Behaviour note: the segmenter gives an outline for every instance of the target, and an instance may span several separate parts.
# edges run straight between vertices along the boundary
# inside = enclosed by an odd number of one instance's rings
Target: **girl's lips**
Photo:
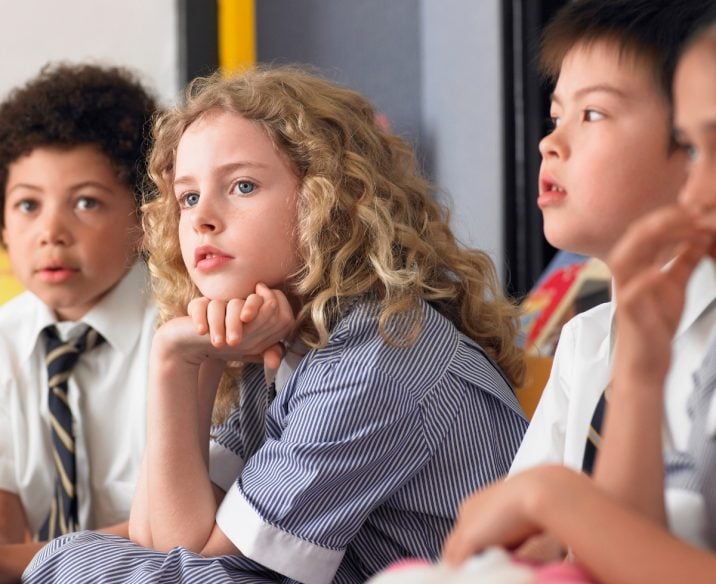
[[[219,268],[229,262],[232,258],[228,256],[222,255],[209,255],[199,259],[196,263],[196,267],[199,271],[206,272]]]
[[[195,253],[194,256],[196,269],[203,272],[211,271],[221,267],[234,258],[220,249],[210,245],[202,245],[195,249]]]

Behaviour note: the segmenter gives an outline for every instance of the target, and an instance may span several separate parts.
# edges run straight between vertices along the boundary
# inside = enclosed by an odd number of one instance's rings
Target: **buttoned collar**
[[[102,335],[110,346],[124,355],[129,354],[142,330],[144,312],[151,295],[149,290],[147,269],[142,261],[138,261],[112,290],[111,290],[79,321],[92,327]],[[31,321],[23,330],[17,331],[24,358],[28,359],[35,348],[43,329],[49,325],[56,324],[57,320],[53,312],[37,297],[32,295],[30,300],[36,304]]]

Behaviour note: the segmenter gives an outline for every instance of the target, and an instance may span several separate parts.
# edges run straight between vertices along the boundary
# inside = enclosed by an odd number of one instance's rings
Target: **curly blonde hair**
[[[333,325],[354,298],[370,295],[381,303],[380,332],[389,344],[409,345],[422,330],[420,300],[429,302],[468,336],[480,344],[514,384],[521,383],[524,371],[523,356],[515,343],[517,331],[516,306],[502,295],[492,260],[482,251],[460,248],[448,226],[448,211],[434,200],[432,185],[420,174],[412,148],[402,139],[386,132],[376,121],[376,111],[364,96],[293,67],[257,68],[227,79],[217,75],[193,81],[187,89],[185,103],[161,115],[154,125],[154,145],[149,162],[150,174],[158,189],[157,197],[144,208],[146,244],[162,321],[185,314],[188,302],[199,293],[182,262],[178,237],[179,210],[173,192],[174,163],[178,144],[186,128],[209,112],[232,112],[261,125],[281,154],[289,161],[299,177],[296,240],[302,266],[289,285],[291,293],[301,300],[295,336],[313,348],[325,345]],[[408,314],[415,317],[411,327],[391,326],[394,317]]]

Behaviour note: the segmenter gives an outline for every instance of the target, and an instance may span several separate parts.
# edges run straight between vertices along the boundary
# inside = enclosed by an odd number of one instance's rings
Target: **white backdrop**
[[[85,61],[128,66],[138,71],[145,82],[163,102],[173,101],[179,88],[177,0],[0,0],[0,99],[4,98],[11,88],[35,75],[46,62],[56,60]]]

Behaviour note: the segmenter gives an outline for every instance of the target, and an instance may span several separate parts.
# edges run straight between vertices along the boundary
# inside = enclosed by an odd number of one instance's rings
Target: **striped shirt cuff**
[[[243,469],[244,465],[243,459],[237,454],[215,441],[211,441],[209,447],[209,474],[211,482],[218,486],[226,492],[230,489]]]
[[[284,531],[266,522],[247,501],[235,483],[228,492],[217,512],[216,522],[223,532],[246,557],[276,572],[303,583],[318,584],[330,584],[344,556],[344,550],[333,550],[316,545]]]

